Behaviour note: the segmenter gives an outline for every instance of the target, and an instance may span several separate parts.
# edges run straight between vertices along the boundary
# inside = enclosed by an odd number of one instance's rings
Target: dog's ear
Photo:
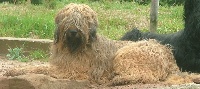
[[[58,26],[56,26],[54,33],[54,43],[58,43],[59,39],[60,32],[59,31]]]

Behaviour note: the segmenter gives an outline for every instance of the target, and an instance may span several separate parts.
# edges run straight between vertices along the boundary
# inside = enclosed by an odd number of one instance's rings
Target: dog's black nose
[[[69,31],[73,37],[74,36],[77,34],[77,30],[69,30]]]

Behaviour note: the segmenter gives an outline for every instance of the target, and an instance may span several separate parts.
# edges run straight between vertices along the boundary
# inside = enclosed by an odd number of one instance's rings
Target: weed
[[[9,60],[21,59],[22,57],[22,48],[17,48],[19,47],[12,49],[10,48],[9,50],[8,48],[9,54],[5,55],[7,56]]]
[[[28,60],[29,59],[25,58],[25,55],[24,57],[22,50],[23,52],[23,48],[19,48],[17,47],[13,49],[10,48],[8,49],[9,53],[5,56],[8,57],[9,60],[16,60],[24,62],[27,62]]]
[[[23,55],[24,51],[23,53],[23,48],[22,48],[17,47],[12,49],[10,48],[8,49],[9,53],[5,56],[10,60],[17,60],[22,62],[26,62],[32,60],[33,60],[48,61],[48,57],[49,55],[45,52],[41,50],[36,50],[28,52],[28,55],[26,56]]]

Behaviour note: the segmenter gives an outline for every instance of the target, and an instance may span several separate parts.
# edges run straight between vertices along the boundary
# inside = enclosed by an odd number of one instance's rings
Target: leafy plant
[[[21,52],[22,54],[22,48],[17,48],[19,47],[12,49],[10,48],[9,50],[8,48],[9,54],[5,55],[7,56],[9,60],[13,60],[23,58],[20,56],[22,56]]]
[[[48,54],[45,52],[41,50],[38,50],[30,51],[28,55],[26,56],[23,55],[23,48],[21,48],[17,47],[12,49],[10,48],[8,49],[9,53],[5,56],[10,60],[17,60],[22,62],[26,62],[30,60],[28,59],[36,60],[45,61],[49,61],[47,60],[48,58]]]
[[[27,57],[26,59],[25,57],[25,55],[24,57],[22,50],[23,52],[23,48],[19,48],[17,47],[13,49],[10,48],[8,49],[9,53],[5,56],[7,56],[9,60],[16,60],[24,62],[28,61]]]
[[[8,50],[9,53],[5,56],[8,57],[9,60],[13,60],[17,59],[18,60],[22,59],[23,55],[22,52],[22,48],[17,48],[19,47],[12,49],[11,48],[9,49]]]

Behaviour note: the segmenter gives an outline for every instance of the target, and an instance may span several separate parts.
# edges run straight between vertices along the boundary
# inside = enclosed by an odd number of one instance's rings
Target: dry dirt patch
[[[176,85],[157,84],[137,84],[133,85],[117,86],[112,86],[94,85],[90,85],[90,83],[86,80],[76,80],[60,79],[56,79],[52,77],[48,76],[50,75],[40,74],[28,73],[26,74],[22,72],[22,74],[18,74],[17,76],[5,76],[4,74],[8,71],[14,68],[16,69],[19,68],[30,66],[36,66],[34,67],[45,66],[43,67],[50,65],[46,62],[42,62],[38,61],[29,62],[23,63],[25,62],[12,61],[8,60],[1,56],[0,57],[0,89],[148,89],[146,88],[155,89],[189,89],[187,88],[194,89],[199,89],[200,87],[200,85],[193,83],[184,84]],[[43,71],[42,73],[44,73]]]

